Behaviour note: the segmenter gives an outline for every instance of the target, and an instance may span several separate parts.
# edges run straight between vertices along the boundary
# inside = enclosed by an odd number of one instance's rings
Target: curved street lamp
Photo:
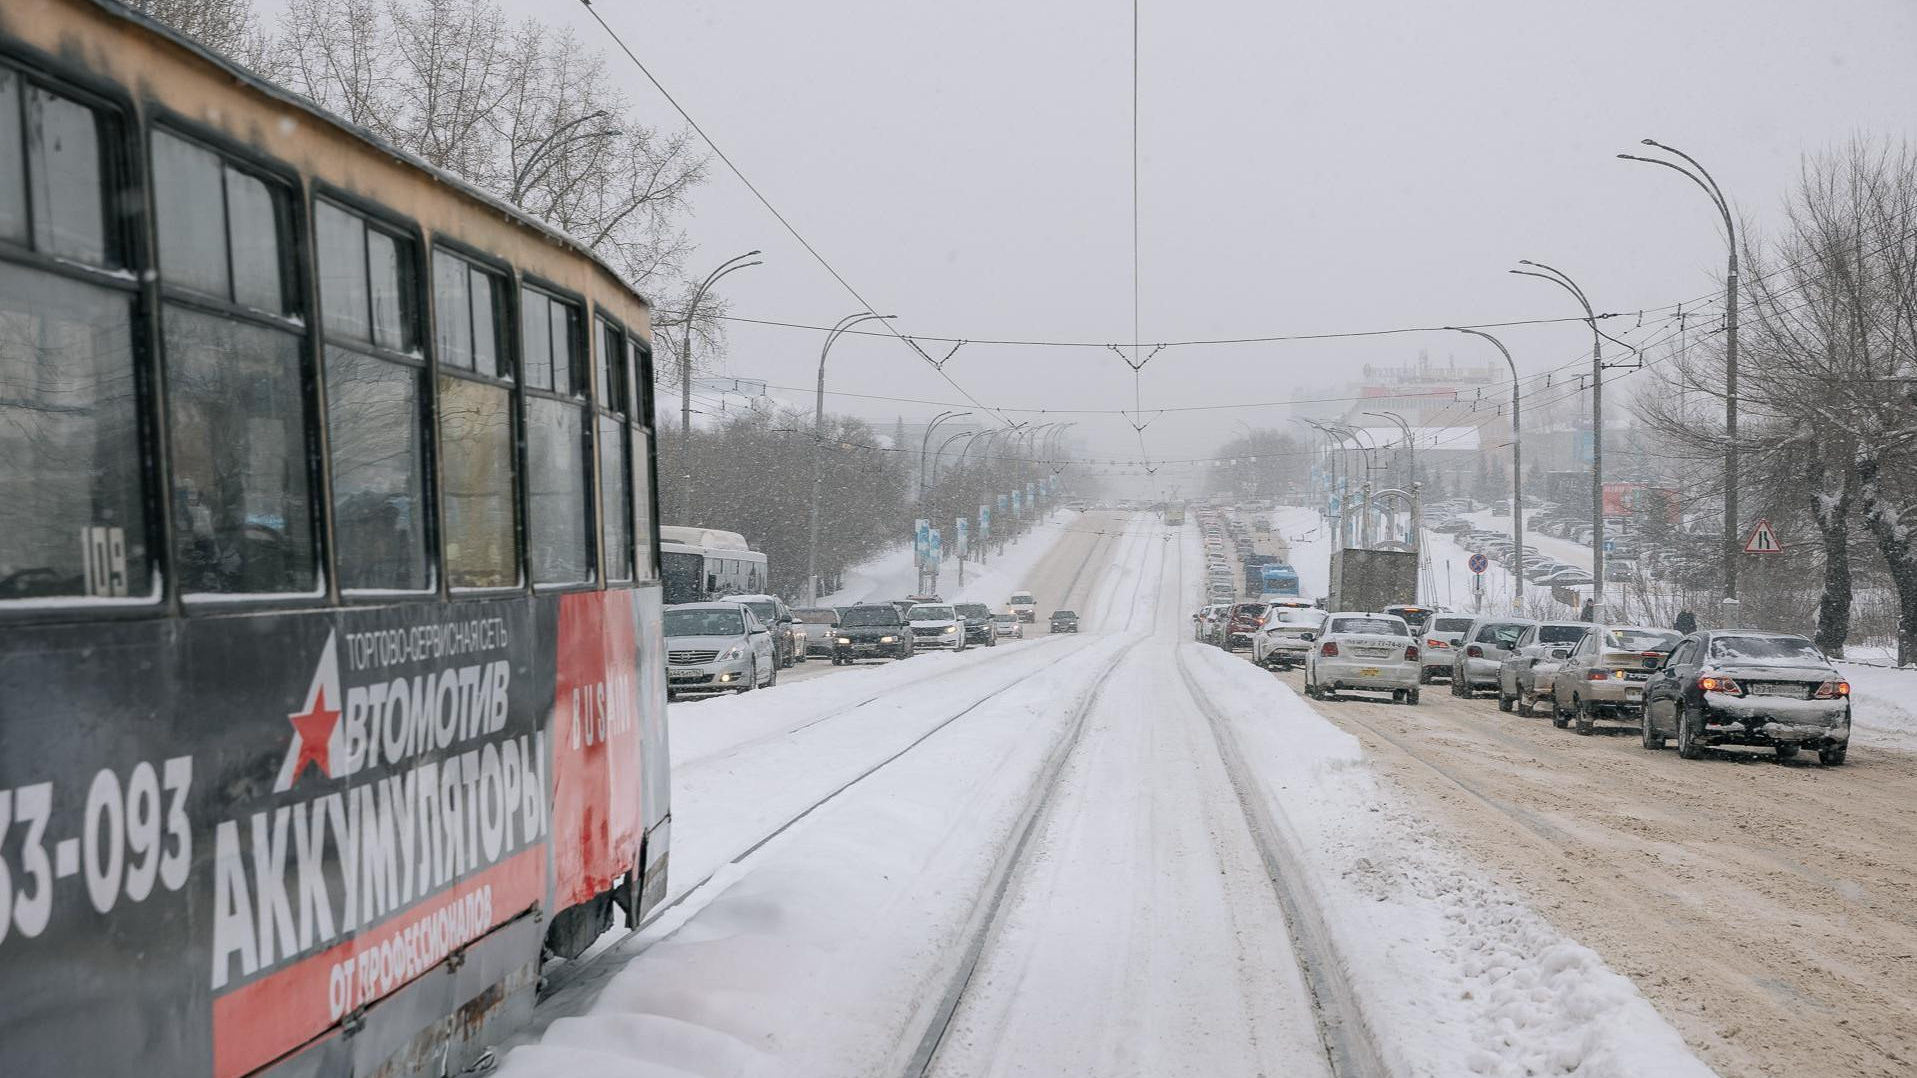
[[[1593,590],[1591,599],[1592,617],[1603,600],[1604,580],[1603,552],[1604,532],[1603,499],[1603,454],[1604,434],[1602,412],[1602,376],[1601,337],[1594,310],[1583,290],[1567,275],[1551,266],[1529,260],[1520,260],[1520,264],[1544,271],[1512,269],[1509,273],[1542,279],[1557,285],[1571,294],[1585,311],[1585,318],[1593,333],[1592,388],[1592,562]]]
[[[842,317],[828,332],[823,344],[818,368],[813,437],[813,478],[807,551],[807,576],[805,590],[807,606],[815,605],[817,598],[817,556],[822,477],[822,429],[826,362],[832,346],[845,331],[865,321],[894,319],[896,315],[881,315],[866,311]]]
[[[743,261],[762,254],[759,250],[753,250],[727,260],[711,272],[695,290],[686,310],[679,361],[681,400],[680,460],[682,468],[682,499],[681,518],[687,526],[694,526],[692,496],[692,467],[690,455],[690,429],[692,366],[692,337],[698,308],[708,290],[720,279],[736,270],[763,264],[762,261]]]
[[[1725,508],[1723,525],[1725,604],[1737,604],[1738,562],[1740,552],[1738,505],[1739,462],[1738,457],[1738,362],[1739,290],[1740,272],[1735,220],[1727,199],[1716,181],[1700,163],[1681,150],[1646,138],[1641,143],[1677,156],[1689,165],[1689,169],[1669,161],[1629,154],[1618,154],[1617,158],[1666,167],[1689,179],[1705,192],[1719,212],[1726,231],[1728,251],[1726,282],[1726,360],[1725,397],[1726,445],[1724,471]]]
[[[1521,398],[1518,373],[1513,358],[1501,340],[1491,334],[1475,329],[1456,327],[1446,327],[1454,331],[1479,337],[1490,341],[1500,352],[1510,369],[1512,380],[1512,514],[1514,549],[1517,553],[1517,572],[1513,574],[1514,584],[1513,609],[1521,612],[1524,586],[1524,555],[1525,551],[1521,486],[1521,431],[1520,416]]]

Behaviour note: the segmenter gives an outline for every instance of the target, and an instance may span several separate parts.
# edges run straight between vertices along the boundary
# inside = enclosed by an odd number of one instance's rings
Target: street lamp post
[[[698,307],[707,291],[722,277],[736,270],[762,264],[762,261],[742,261],[759,255],[761,251],[753,250],[727,260],[714,270],[695,290],[687,309],[679,361],[681,398],[680,462],[682,471],[681,519],[686,526],[694,526],[692,496],[692,467],[690,455],[690,430],[692,363],[692,338]]]
[[[807,551],[806,604],[811,606],[816,604],[818,593],[817,561],[820,506],[822,491],[822,442],[824,393],[826,362],[831,347],[845,331],[864,321],[893,319],[897,315],[880,315],[867,311],[845,316],[828,331],[822,347],[817,380],[813,440],[813,478]]]
[[[1520,260],[1521,265],[1535,267],[1546,272],[1514,269],[1507,272],[1546,280],[1566,290],[1580,303],[1593,335],[1592,378],[1593,409],[1592,452],[1592,574],[1593,578],[1591,606],[1593,620],[1603,600],[1604,584],[1603,446],[1604,438],[1602,407],[1602,373],[1601,338],[1594,310],[1583,290],[1563,272],[1547,265],[1529,260]]]
[[[1512,379],[1512,483],[1513,499],[1512,508],[1513,540],[1517,570],[1513,575],[1514,582],[1513,611],[1521,611],[1525,579],[1523,510],[1521,489],[1521,429],[1520,416],[1521,398],[1518,374],[1514,361],[1505,345],[1496,336],[1474,329],[1450,327],[1456,331],[1480,337],[1489,341],[1498,349],[1510,368]]]
[[[1734,216],[1727,199],[1713,177],[1694,158],[1675,148],[1646,138],[1641,143],[1683,158],[1695,172],[1668,161],[1628,154],[1617,154],[1622,159],[1653,164],[1672,169],[1698,185],[1711,200],[1720,213],[1726,232],[1728,250],[1726,284],[1726,442],[1724,472],[1723,569],[1725,584],[1724,602],[1727,606],[1738,603],[1738,567],[1741,550],[1739,535],[1738,504],[1739,463],[1738,451],[1738,345],[1740,268]]]
[[[1395,412],[1385,411],[1381,412],[1366,412],[1365,415],[1389,420],[1400,429],[1409,455],[1408,460],[1409,475],[1406,484],[1416,480],[1415,455],[1415,444],[1408,422]],[[1395,472],[1395,453],[1394,461],[1390,470]],[[1388,474],[1387,479],[1391,478]]]

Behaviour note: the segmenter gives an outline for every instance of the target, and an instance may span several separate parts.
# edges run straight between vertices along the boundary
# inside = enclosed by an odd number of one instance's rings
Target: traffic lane
[[[1314,705],[1321,714],[1359,738],[1383,772],[1422,796],[1457,839],[1571,934],[1631,977],[1709,1063],[1725,1074],[1908,1076],[1917,1045],[1917,911],[1909,901],[1917,881],[1917,756],[1876,750],[1853,753],[1844,767],[1824,768],[1809,757],[1786,762],[1753,750],[1715,750],[1699,762],[1641,748],[1636,730],[1613,725],[1588,738],[1554,728],[1548,718],[1501,714],[1492,698],[1460,699],[1438,684],[1427,686],[1417,707],[1350,695]],[[1277,675],[1302,696],[1301,672]]]

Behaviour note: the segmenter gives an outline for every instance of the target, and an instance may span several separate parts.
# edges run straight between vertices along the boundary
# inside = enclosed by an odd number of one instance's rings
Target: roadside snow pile
[[[1394,1075],[1512,1078],[1568,1074],[1582,1078],[1701,1078],[1712,1073],[1626,978],[1608,969],[1598,955],[1568,938],[1449,843],[1438,827],[1372,772],[1357,741],[1321,717],[1284,685],[1217,649],[1186,642],[1183,656],[1227,717],[1259,797],[1269,804],[1302,877],[1298,882],[1323,925],[1385,1067]]]
[[[1004,552],[981,564],[975,559],[966,559],[964,587],[957,586],[958,561],[948,556],[941,567],[940,594],[949,601],[982,601],[997,608],[1066,532],[1068,526],[1080,518],[1076,512],[1060,511],[1053,521],[1038,525],[1025,535],[1005,545]],[[918,582],[909,542],[846,570],[844,584],[838,591],[819,597],[820,606],[838,606],[900,599],[917,592]]]
[[[1841,661],[1837,663],[1852,686],[1853,738],[1854,743],[1917,752],[1917,668],[1897,668]]]

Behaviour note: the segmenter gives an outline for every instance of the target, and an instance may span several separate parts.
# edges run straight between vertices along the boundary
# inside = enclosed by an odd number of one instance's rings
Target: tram
[[[108,0],[42,0],[0,8],[0,1075],[436,1075],[462,1072],[531,1011],[544,963],[577,955],[616,922],[639,923],[664,897],[670,834],[648,304],[609,267],[567,238]]]

